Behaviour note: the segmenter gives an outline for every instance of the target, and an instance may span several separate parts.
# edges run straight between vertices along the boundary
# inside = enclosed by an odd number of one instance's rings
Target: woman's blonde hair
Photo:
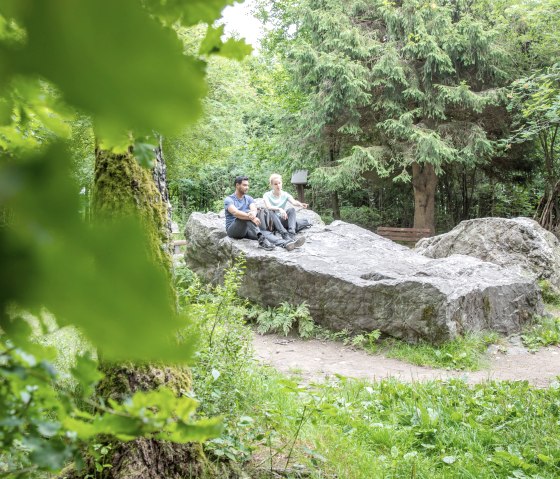
[[[272,185],[272,184],[275,179],[279,179],[282,180],[282,176],[280,174],[274,173],[270,176],[269,180],[269,184]]]

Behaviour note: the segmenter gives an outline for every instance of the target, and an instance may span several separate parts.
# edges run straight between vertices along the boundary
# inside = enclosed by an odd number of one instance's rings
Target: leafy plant
[[[347,338],[343,340],[344,344],[350,344],[353,346],[363,348],[372,351],[376,350],[376,343],[379,339],[381,335],[381,330],[375,330],[368,333],[364,333],[352,336]]]
[[[247,379],[246,374],[253,366],[253,354],[250,329],[245,326],[246,302],[238,297],[237,292],[244,272],[245,262],[241,256],[226,272],[223,284],[215,286],[203,285],[195,274],[183,266],[176,269],[176,282],[179,293],[179,306],[198,318],[196,325],[200,338],[197,362],[192,366],[193,382],[193,390],[192,395],[201,401],[200,412],[202,416],[222,416],[224,429],[222,434],[204,445],[206,451],[216,460],[226,460],[241,463],[245,462],[251,455],[256,434],[253,427],[252,413],[239,414],[239,405],[242,401]],[[180,298],[184,295],[188,299]]]
[[[96,443],[90,445],[90,456],[94,459],[95,471],[95,475],[87,474],[83,479],[101,479],[105,476],[105,472],[113,466],[109,463],[106,463],[105,460],[112,448],[110,444],[104,444]]]
[[[295,307],[284,301],[279,307],[262,310],[258,308],[252,312],[250,316],[255,317],[257,325],[257,331],[262,334],[273,332],[282,332],[286,337],[295,326],[300,337],[304,338],[308,338],[312,336],[314,329],[314,323],[311,317],[306,303],[304,302]]]
[[[542,280],[538,283],[541,290],[542,297],[544,302],[556,306],[560,306],[560,293],[556,290],[552,286],[550,282],[546,280]]]
[[[78,386],[72,389],[52,387],[59,378],[52,362],[56,354],[54,350],[35,343],[29,343],[26,348],[16,346],[5,334],[0,339],[0,372],[2,376],[0,383],[0,447],[9,459],[9,465],[3,468],[2,474],[6,477],[20,477],[24,474],[39,471],[56,472],[71,460],[80,460],[84,444],[95,441],[101,436],[129,440],[139,437],[145,437],[183,443],[204,440],[218,435],[222,429],[218,419],[205,419],[198,421],[191,419],[198,403],[191,398],[177,396],[171,391],[164,388],[157,391],[137,392],[121,405],[112,400],[107,404],[101,403],[93,394],[95,386],[103,376],[97,369],[97,362],[87,356],[79,356],[70,371]],[[95,450],[96,470],[100,473],[107,468],[103,459],[109,450]]]
[[[521,336],[523,342],[531,351],[535,351],[542,347],[560,344],[560,317],[537,317]]]

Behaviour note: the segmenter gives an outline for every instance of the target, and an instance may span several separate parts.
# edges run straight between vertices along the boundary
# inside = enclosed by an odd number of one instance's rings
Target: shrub
[[[355,207],[351,206],[343,206],[340,211],[341,213],[341,219],[346,222],[355,224],[367,229],[373,230],[381,223],[381,216],[376,209],[366,206]]]

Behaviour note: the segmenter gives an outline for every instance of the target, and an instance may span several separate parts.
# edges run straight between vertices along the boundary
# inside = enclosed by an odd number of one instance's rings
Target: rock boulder
[[[444,258],[454,254],[460,254],[472,256],[507,268],[511,268],[532,278],[547,280],[556,290],[560,292],[560,243],[555,235],[543,228],[535,221],[528,218],[520,217],[515,219],[495,218],[483,218],[464,221],[448,233],[433,237],[420,240],[415,247],[415,251],[430,258]]]
[[[517,331],[531,315],[542,312],[540,293],[534,281],[511,270],[467,256],[456,255],[441,259],[430,259],[360,227],[337,221],[328,226],[316,224],[302,233],[308,238],[304,246],[291,252],[278,248],[273,251],[259,249],[256,241],[231,239],[226,236],[223,218],[214,213],[192,213],[186,227],[187,251],[185,256],[187,265],[207,281],[221,281],[228,266],[243,254],[246,259],[246,269],[240,290],[241,295],[264,306],[276,306],[285,301],[295,305],[306,301],[315,322],[333,330],[369,331],[377,329],[386,334],[412,342],[422,339],[434,342],[450,339],[469,331],[491,330],[506,334]]]

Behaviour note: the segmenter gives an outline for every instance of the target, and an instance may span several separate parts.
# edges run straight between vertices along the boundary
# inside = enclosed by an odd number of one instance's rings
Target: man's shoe
[[[275,246],[263,236],[261,236],[258,238],[259,248],[262,248],[268,251],[274,250]]]
[[[294,248],[296,248],[300,247],[304,244],[306,240],[305,237],[301,236],[293,241],[294,243]]]
[[[285,232],[284,231],[281,235],[282,239],[288,241],[292,241],[295,239],[289,233]]]
[[[291,240],[289,240],[282,246],[288,251],[292,251],[296,246],[296,242]]]

